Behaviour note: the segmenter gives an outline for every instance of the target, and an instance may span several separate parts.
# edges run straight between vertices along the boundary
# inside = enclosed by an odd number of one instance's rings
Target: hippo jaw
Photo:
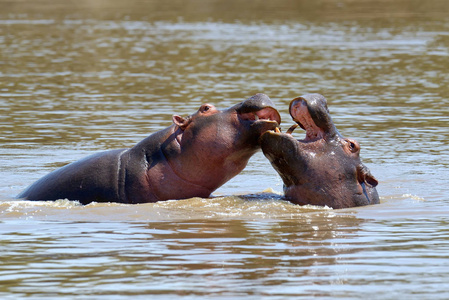
[[[261,146],[264,154],[269,160],[274,168],[280,175],[284,183],[284,191],[286,198],[292,202],[303,205],[308,204],[326,206],[334,208],[344,208],[379,203],[379,198],[375,188],[377,181],[369,172],[368,168],[362,164],[359,156],[360,146],[355,140],[343,138],[337,130],[330,117],[325,98],[317,93],[293,99],[290,105],[290,114],[297,124],[293,126],[285,133],[270,131],[263,134],[261,138]],[[306,137],[302,140],[297,140],[292,136],[292,132],[298,125],[306,131]]]

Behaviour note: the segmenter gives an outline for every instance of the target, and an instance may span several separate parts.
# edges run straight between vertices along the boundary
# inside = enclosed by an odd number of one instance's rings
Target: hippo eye
[[[211,106],[207,104],[205,104],[201,106],[200,111],[202,112],[206,112],[210,110],[211,108]]]

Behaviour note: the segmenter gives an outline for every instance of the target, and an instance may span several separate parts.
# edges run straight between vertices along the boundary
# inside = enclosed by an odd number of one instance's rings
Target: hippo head
[[[164,147],[163,152],[174,172],[184,180],[194,185],[200,186],[207,191],[211,192],[242,171],[251,156],[260,148],[259,139],[264,132],[275,129],[281,122],[280,116],[269,97],[263,94],[257,94],[242,102],[224,110],[219,110],[211,104],[203,104],[196,113],[187,117],[173,116],[174,130],[174,141]]]
[[[285,133],[281,133],[277,130],[265,132],[261,138],[261,146],[264,153],[283,180],[285,197],[292,202],[303,205],[307,204],[343,208],[379,203],[379,198],[376,189],[377,181],[370,173],[367,167],[362,163],[359,155],[360,151],[360,144],[353,139],[345,138],[338,132],[330,116],[327,106],[327,100],[320,94],[310,94],[293,99],[290,104],[289,112],[296,124]],[[298,125],[306,131],[306,137],[302,140],[297,140],[292,136],[292,132]]]

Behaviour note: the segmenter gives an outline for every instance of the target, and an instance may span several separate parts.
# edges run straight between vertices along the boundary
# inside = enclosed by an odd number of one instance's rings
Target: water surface
[[[445,1],[351,1],[273,1],[268,4],[262,1],[107,1],[0,1],[0,251],[0,299],[34,298],[77,299],[179,298],[254,299],[342,298],[349,299],[447,299],[449,268],[449,154],[449,56],[449,4]],[[362,159],[379,181],[380,205],[342,210],[296,206],[282,200],[282,181],[261,153],[256,154],[242,173],[216,191],[211,199],[198,198],[141,205],[97,204],[82,206],[70,201],[44,202],[19,201],[13,198],[28,185],[56,168],[100,150],[130,147],[153,132],[170,125],[172,114],[189,115],[207,101],[222,109],[239,102],[261,91],[272,97],[282,115],[284,129],[291,125],[287,105],[292,98],[315,91],[326,96],[333,119],[342,134],[360,141]]]

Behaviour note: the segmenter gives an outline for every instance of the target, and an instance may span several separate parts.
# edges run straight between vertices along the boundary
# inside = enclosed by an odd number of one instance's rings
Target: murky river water
[[[296,299],[301,298],[390,299],[449,299],[449,2],[445,1],[292,1],[103,1],[0,1],[0,298],[91,299],[126,299],[130,297],[158,299]],[[282,181],[260,152],[252,158],[246,170],[215,192],[216,199],[192,199],[140,205],[103,204],[79,205],[73,202],[32,202],[13,199],[21,190],[51,170],[100,150],[128,147],[171,123],[172,114],[188,115],[206,101],[224,109],[258,92],[266,93],[275,101],[287,128],[291,123],[287,105],[293,97],[317,91],[327,97],[332,116],[342,134],[360,141],[363,160],[379,180],[380,205],[342,210],[296,206],[280,200]]]

